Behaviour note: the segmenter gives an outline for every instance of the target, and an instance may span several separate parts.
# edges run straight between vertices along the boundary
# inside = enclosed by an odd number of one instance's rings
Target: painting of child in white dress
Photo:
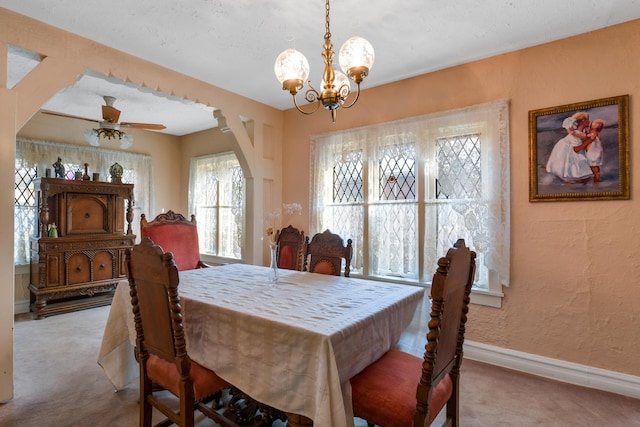
[[[535,135],[531,135],[531,182],[530,201],[547,200],[610,198],[628,198],[627,137],[628,133],[627,126],[628,104],[624,102],[624,114],[621,114],[620,98],[628,99],[626,96],[606,99],[617,101],[604,104],[594,101],[584,105],[574,104],[583,108],[570,110],[560,107],[529,112],[530,129],[535,129]]]

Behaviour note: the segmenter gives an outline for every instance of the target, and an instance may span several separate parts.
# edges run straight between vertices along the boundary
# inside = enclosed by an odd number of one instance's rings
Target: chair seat
[[[176,396],[180,397],[180,378],[175,363],[170,363],[155,355],[151,354],[147,361],[147,372],[150,379],[171,392]],[[193,381],[195,400],[197,403],[223,389],[231,385],[221,378],[212,371],[203,367],[192,360],[190,370]]]
[[[361,417],[366,414],[366,421],[381,427],[411,427],[417,403],[415,398],[418,381],[421,376],[423,359],[397,350],[390,350],[378,360],[366,368],[350,380],[352,391],[354,416]],[[432,390],[432,396],[429,407],[428,425],[429,425],[442,409],[452,394],[453,384],[450,375],[446,375]],[[413,396],[413,399],[406,399],[406,396]]]

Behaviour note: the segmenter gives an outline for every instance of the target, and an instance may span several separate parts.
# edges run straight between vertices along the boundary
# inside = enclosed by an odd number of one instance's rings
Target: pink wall
[[[393,120],[506,98],[511,102],[511,142],[512,258],[511,286],[506,288],[502,309],[473,306],[469,318],[467,339],[474,341],[591,366],[640,376],[640,340],[636,331],[639,320],[640,292],[637,285],[640,274],[639,223],[640,205],[633,194],[640,178],[632,171],[639,155],[633,144],[634,135],[639,134],[633,98],[640,93],[639,81],[640,57],[636,51],[640,43],[640,20],[581,36],[457,67],[364,91],[358,104],[352,110],[338,111],[337,124],[332,124],[328,111],[305,117],[292,109],[281,113],[224,91],[76,37],[30,21],[0,9],[0,41],[28,43],[35,50],[46,53],[69,69],[76,62],[141,82],[169,91],[177,88],[180,94],[224,106],[236,130],[243,126],[237,122],[240,113],[257,121],[255,141],[236,132],[255,174],[251,183],[257,195],[262,195],[263,182],[275,180],[275,198],[280,198],[280,169],[282,173],[282,202],[303,204],[302,228],[308,231],[309,183],[308,179],[309,135]],[[529,167],[528,111],[541,108],[623,94],[630,94],[631,201],[532,203],[528,201]],[[23,92],[3,90],[5,102],[0,109],[11,113],[10,121],[21,125],[29,117],[22,117],[23,102],[32,98]],[[264,204],[256,198],[252,203],[252,227],[258,230],[249,244],[257,248],[262,244],[261,221]],[[2,278],[3,312],[13,294],[12,279],[7,273]],[[171,142],[166,152],[155,145],[152,155],[170,159],[175,152]],[[275,161],[265,154],[262,138],[275,145]],[[0,146],[10,153],[11,138],[0,132]],[[1,343],[10,343],[9,328],[5,321],[0,338]],[[10,214],[0,224],[10,228]],[[1,164],[11,169],[10,159]]]
[[[640,20],[584,35],[452,68],[364,91],[357,105],[350,110],[339,111],[336,123],[332,125],[329,113],[321,111],[306,117],[294,110],[285,111],[283,154],[283,203],[299,202],[304,205],[303,217],[309,215],[309,135],[383,122],[501,99],[510,99],[511,173],[511,286],[504,289],[505,296],[501,310],[477,305],[471,308],[467,330],[467,339],[505,348],[634,375],[640,375],[640,339],[637,330],[640,319],[640,245],[640,203],[633,193],[640,180],[633,168],[640,154],[634,147],[634,136],[639,134],[640,121],[633,101],[640,93],[638,71],[640,67]],[[630,94],[631,200],[529,203],[529,156],[528,111],[625,94]]]

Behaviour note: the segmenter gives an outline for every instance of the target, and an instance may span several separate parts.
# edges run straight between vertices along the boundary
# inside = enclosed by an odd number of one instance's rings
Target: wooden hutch
[[[117,282],[126,277],[125,260],[125,249],[133,247],[135,236],[132,232],[133,208],[133,184],[120,184],[82,180],[67,180],[60,178],[39,178],[34,181],[38,204],[37,233],[30,241],[31,260],[30,279],[31,309],[39,319],[51,314],[55,314],[110,304]],[[58,237],[49,237],[48,226],[56,224]]]

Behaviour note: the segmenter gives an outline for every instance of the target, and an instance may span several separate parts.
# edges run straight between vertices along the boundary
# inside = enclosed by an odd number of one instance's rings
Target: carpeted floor
[[[127,388],[116,393],[96,362],[109,307],[104,307],[59,315],[37,321],[29,314],[16,316],[14,361],[15,377],[14,400],[0,404],[0,427],[138,426],[138,385],[134,382]],[[553,427],[557,426],[622,427],[640,426],[640,400],[557,382],[465,359],[461,378],[461,427],[505,426],[512,427],[538,426]],[[212,422],[205,419],[199,422],[198,426],[213,426]],[[356,426],[366,426],[359,419]]]

